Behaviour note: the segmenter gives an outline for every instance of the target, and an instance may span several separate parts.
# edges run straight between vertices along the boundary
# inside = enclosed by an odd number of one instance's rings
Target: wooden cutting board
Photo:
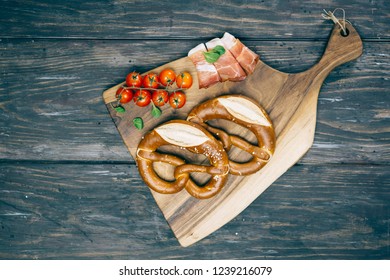
[[[151,108],[140,108],[131,103],[123,105],[126,109],[126,113],[117,113],[111,105],[116,104],[115,92],[123,83],[109,89],[103,93],[104,101],[130,154],[135,158],[136,151],[139,141],[144,134],[158,125],[172,119],[186,119],[188,112],[194,107],[204,101],[220,95],[231,94],[241,94],[252,98],[264,107],[269,114],[274,125],[277,137],[275,153],[269,163],[257,173],[249,176],[230,176],[227,184],[219,194],[212,198],[204,200],[199,200],[192,197],[184,190],[176,194],[170,195],[163,195],[152,191],[153,196],[179,242],[183,246],[188,246],[202,239],[233,219],[249,205],[276,180],[300,159],[310,149],[314,138],[318,95],[323,82],[332,69],[344,63],[357,58],[362,54],[362,42],[358,34],[351,24],[345,23],[350,35],[345,37],[341,35],[341,30],[339,26],[335,25],[331,33],[327,47],[320,61],[311,68],[301,73],[289,74],[278,71],[268,66],[260,60],[254,73],[241,82],[230,82],[220,83],[207,89],[198,89],[197,75],[194,65],[187,56],[149,71],[158,73],[165,68],[171,68],[177,73],[188,70],[194,78],[194,85],[187,92],[187,103],[182,109],[174,110],[167,105],[162,107],[163,115],[159,118],[153,118],[150,112]],[[233,133],[238,133],[252,140],[252,136],[249,132],[238,131],[236,126],[231,123],[218,122],[214,125],[219,125]],[[132,119],[139,116],[143,118],[145,125],[144,130],[138,131],[132,124]],[[166,166],[157,164],[156,168],[161,176],[170,176],[171,169]],[[243,160],[247,155],[235,150],[229,155],[238,161]]]

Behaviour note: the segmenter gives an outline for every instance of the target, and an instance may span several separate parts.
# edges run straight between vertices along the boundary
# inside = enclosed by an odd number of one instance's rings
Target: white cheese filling
[[[236,97],[228,97],[224,98],[222,97],[217,100],[226,108],[228,112],[236,118],[252,124],[257,124],[265,126],[271,126],[271,124],[266,117],[262,111],[257,105],[250,101],[244,98]]]
[[[214,65],[206,63],[200,63],[196,65],[197,70],[200,72],[209,72],[216,73],[217,71]]]
[[[222,36],[221,40],[226,49],[230,50],[234,45],[236,42],[236,38],[234,36],[227,32],[225,32],[223,38]]]
[[[223,45],[222,41],[218,38],[215,38],[211,40],[206,43],[206,46],[208,50],[210,50],[214,48],[219,45],[222,46],[223,46]]]
[[[195,53],[199,51],[203,51],[203,52],[207,51],[207,50],[204,44],[202,43],[198,45],[192,49],[188,52],[188,56],[190,56]]]
[[[190,125],[179,123],[170,123],[160,126],[154,130],[166,141],[174,145],[184,147],[189,147],[198,146],[210,139],[200,130]]]

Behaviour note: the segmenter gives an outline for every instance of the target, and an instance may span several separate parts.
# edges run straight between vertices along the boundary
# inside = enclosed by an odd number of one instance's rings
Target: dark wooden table
[[[389,102],[390,56],[389,1],[189,1],[0,1],[0,259],[390,259],[390,182],[389,163],[390,117]],[[134,161],[127,151],[102,101],[102,92],[123,80],[130,70],[145,71],[186,55],[190,48],[228,31],[240,38],[270,66],[285,72],[300,72],[310,67],[320,58],[334,23],[321,18],[322,9],[332,10],[338,7],[344,8],[348,17],[363,39],[365,53],[357,60],[340,66],[327,77],[319,97],[317,126],[314,144],[310,151],[251,205],[231,222],[205,239],[187,248],[180,247],[147,188],[139,177]]]

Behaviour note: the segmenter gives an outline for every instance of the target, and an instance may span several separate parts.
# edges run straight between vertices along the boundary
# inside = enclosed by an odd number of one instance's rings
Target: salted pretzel
[[[239,95],[227,95],[212,99],[201,104],[194,108],[189,114],[187,120],[201,125],[216,136],[223,144],[225,149],[229,151],[233,145],[252,155],[252,159],[244,163],[239,163],[229,159],[230,173],[236,175],[247,175],[255,173],[263,167],[270,159],[274,152],[276,139],[274,129],[271,121],[268,115],[264,109],[252,99]],[[258,143],[254,145],[236,135],[231,135],[220,129],[210,126],[207,122],[214,119],[223,119],[231,121],[248,129],[253,132],[257,139]]]
[[[229,164],[228,157],[221,143],[214,138],[206,129],[197,124],[182,120],[174,120],[165,123],[155,128],[142,139],[137,149],[136,160],[140,174],[143,179],[150,188],[159,193],[168,194],[176,193],[180,191],[184,188],[194,197],[202,199],[209,198],[215,195],[222,189],[226,182],[229,171]],[[155,150],[164,145],[171,145],[180,147],[196,154],[204,154],[209,160],[211,165],[207,166],[187,163],[182,159],[173,155],[159,153]],[[157,174],[153,167],[153,162],[162,162],[170,164],[174,166],[174,181],[166,181]],[[210,174],[212,178],[203,186],[198,186],[190,177],[190,172],[201,172]]]

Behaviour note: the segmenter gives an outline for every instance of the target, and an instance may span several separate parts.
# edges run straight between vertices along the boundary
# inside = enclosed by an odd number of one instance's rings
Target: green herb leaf
[[[225,48],[223,46],[219,45],[218,45],[212,49],[212,51],[218,53],[220,55],[224,54],[225,52]]]
[[[220,56],[218,53],[212,52],[204,52],[204,56],[206,61],[209,63],[213,63],[217,61]]]
[[[144,126],[143,119],[139,117],[137,117],[133,119],[133,123],[135,127],[139,130],[143,129]]]
[[[121,105],[119,105],[113,108],[117,111],[116,112],[120,113],[124,113],[126,111],[124,107]]]
[[[162,113],[161,109],[156,106],[153,104],[153,108],[151,112],[153,117],[156,118],[160,117]]]
[[[225,49],[223,46],[219,45],[218,45],[211,50],[203,53],[206,61],[209,63],[213,63],[217,61],[221,55],[222,55],[225,53]]]

